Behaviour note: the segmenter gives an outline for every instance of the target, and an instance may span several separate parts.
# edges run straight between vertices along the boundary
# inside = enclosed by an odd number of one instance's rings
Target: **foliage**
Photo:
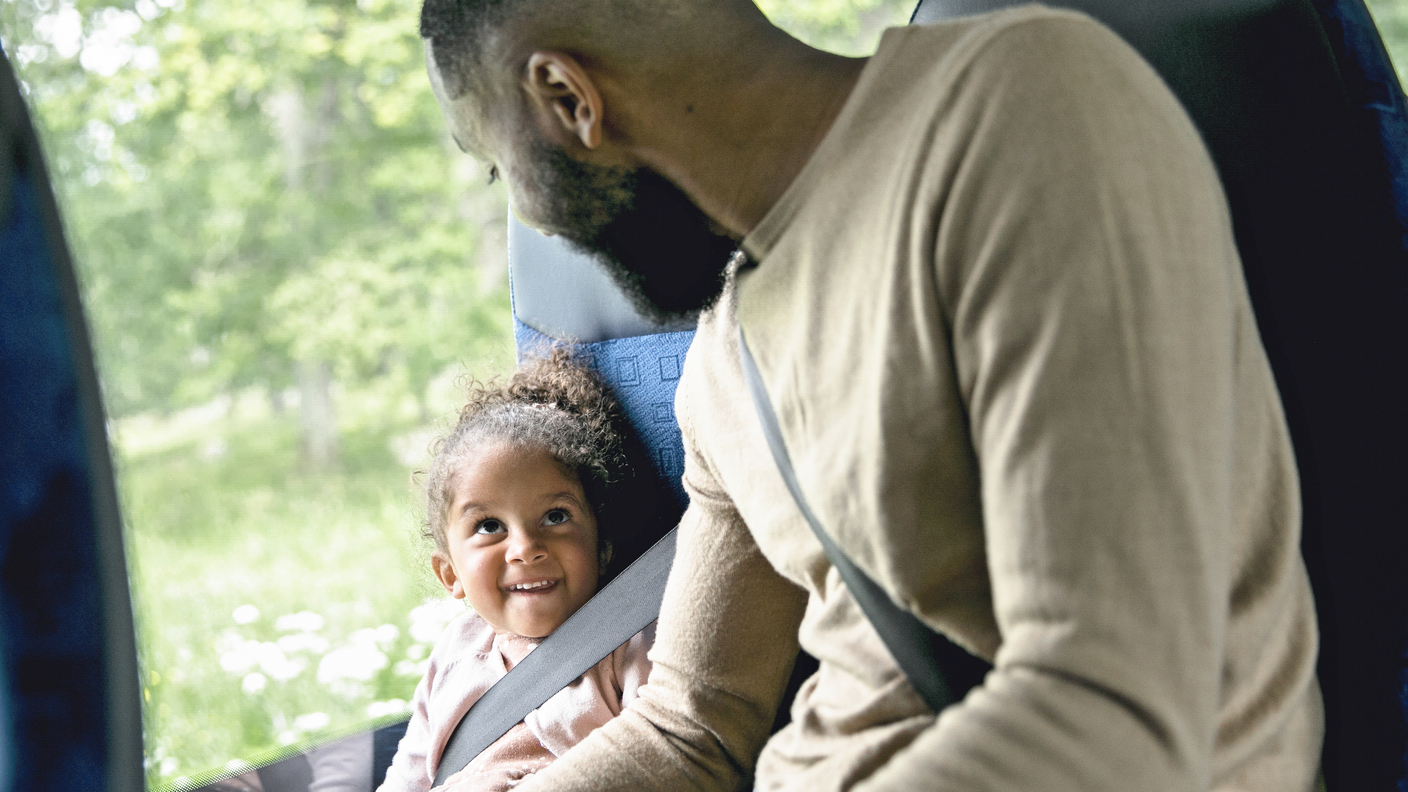
[[[0,37],[17,68],[40,130],[75,252],[115,439],[144,679],[144,722],[150,786],[355,724],[405,705],[418,673],[406,665],[430,638],[416,638],[412,612],[428,594],[406,485],[408,469],[423,462],[427,419],[453,408],[455,396],[430,386],[466,366],[482,376],[511,364],[503,241],[504,197],[449,140],[425,76],[413,1],[267,0],[254,4],[224,0],[0,0]],[[301,461],[295,362],[330,364],[342,464],[316,475]],[[315,614],[326,622],[319,630],[279,629],[279,616]],[[397,456],[387,443],[418,437]],[[235,613],[264,615],[237,625]]]
[[[1367,5],[1384,40],[1401,82],[1408,81],[1408,0],[1365,0]]]
[[[392,372],[421,392],[434,374],[466,353],[505,307],[498,279],[474,273],[476,262],[498,272],[501,232],[482,223],[505,214],[501,190],[468,189],[476,168],[451,147],[427,83],[411,4],[388,1],[265,0],[257,5],[216,0],[140,0],[123,8],[82,0],[10,0],[4,7],[4,30],[38,111],[84,284],[110,411],[114,415],[198,404],[232,388],[258,384],[276,390],[290,384],[293,360],[329,360],[342,380]]]
[[[311,476],[297,468],[297,421],[274,412],[261,394],[253,391],[166,416],[136,416],[116,422],[124,511],[135,529],[129,543],[140,635],[149,787],[155,788],[310,738],[324,737],[404,710],[441,625],[463,605],[448,600],[425,572],[424,550],[417,541],[406,461],[425,452],[416,401],[396,388],[369,388],[344,396],[343,425],[344,465],[336,473]]]
[[[758,5],[773,23],[813,46],[830,51],[853,56],[866,55],[873,51],[880,34],[885,28],[905,24],[917,4],[917,0],[758,0]]]

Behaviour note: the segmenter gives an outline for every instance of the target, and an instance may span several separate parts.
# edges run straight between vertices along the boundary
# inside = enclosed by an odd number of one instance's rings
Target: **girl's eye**
[[[546,514],[544,520],[545,524],[550,525],[556,525],[564,523],[570,520],[571,516],[569,512],[563,509],[553,509]]]
[[[502,533],[506,531],[505,526],[499,521],[495,519],[486,519],[478,524],[475,529],[475,533],[483,535],[492,535]]]

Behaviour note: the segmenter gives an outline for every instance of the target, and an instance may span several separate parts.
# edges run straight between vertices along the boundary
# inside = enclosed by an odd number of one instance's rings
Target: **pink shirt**
[[[458,790],[486,792],[510,789],[522,778],[542,768],[621,712],[648,678],[650,663],[646,655],[654,640],[656,626],[652,623],[530,714],[446,783]],[[449,623],[431,654],[425,675],[415,690],[409,726],[379,792],[424,792],[430,789],[448,739],[461,718],[486,691],[537,646],[540,641],[509,634],[499,635],[480,617],[469,610]]]

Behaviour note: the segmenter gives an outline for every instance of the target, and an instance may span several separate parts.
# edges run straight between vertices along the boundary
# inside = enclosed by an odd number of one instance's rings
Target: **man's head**
[[[633,86],[652,79],[663,83],[701,53],[700,30],[726,26],[733,17],[758,13],[747,0],[425,0],[420,31],[426,40],[431,80],[457,143],[506,179],[516,213],[528,224],[563,237],[600,260],[642,310],[660,320],[691,314],[709,305],[722,289],[723,272],[736,242],[699,209],[684,191],[632,153],[623,119]]]

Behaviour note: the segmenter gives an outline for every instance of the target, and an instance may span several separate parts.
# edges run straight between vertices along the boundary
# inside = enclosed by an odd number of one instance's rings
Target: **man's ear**
[[[542,111],[549,129],[544,130],[550,138],[562,142],[568,137],[574,138],[588,149],[595,149],[601,144],[603,104],[601,95],[591,77],[577,60],[566,54],[550,51],[535,51],[528,57],[524,87],[531,101]]]
[[[614,548],[610,540],[603,540],[599,549],[599,554],[598,558],[599,564],[599,572],[604,572],[612,560],[614,555]]]
[[[435,575],[447,592],[457,599],[463,599],[465,595],[465,590],[448,555],[438,550],[431,555],[431,564]]]

